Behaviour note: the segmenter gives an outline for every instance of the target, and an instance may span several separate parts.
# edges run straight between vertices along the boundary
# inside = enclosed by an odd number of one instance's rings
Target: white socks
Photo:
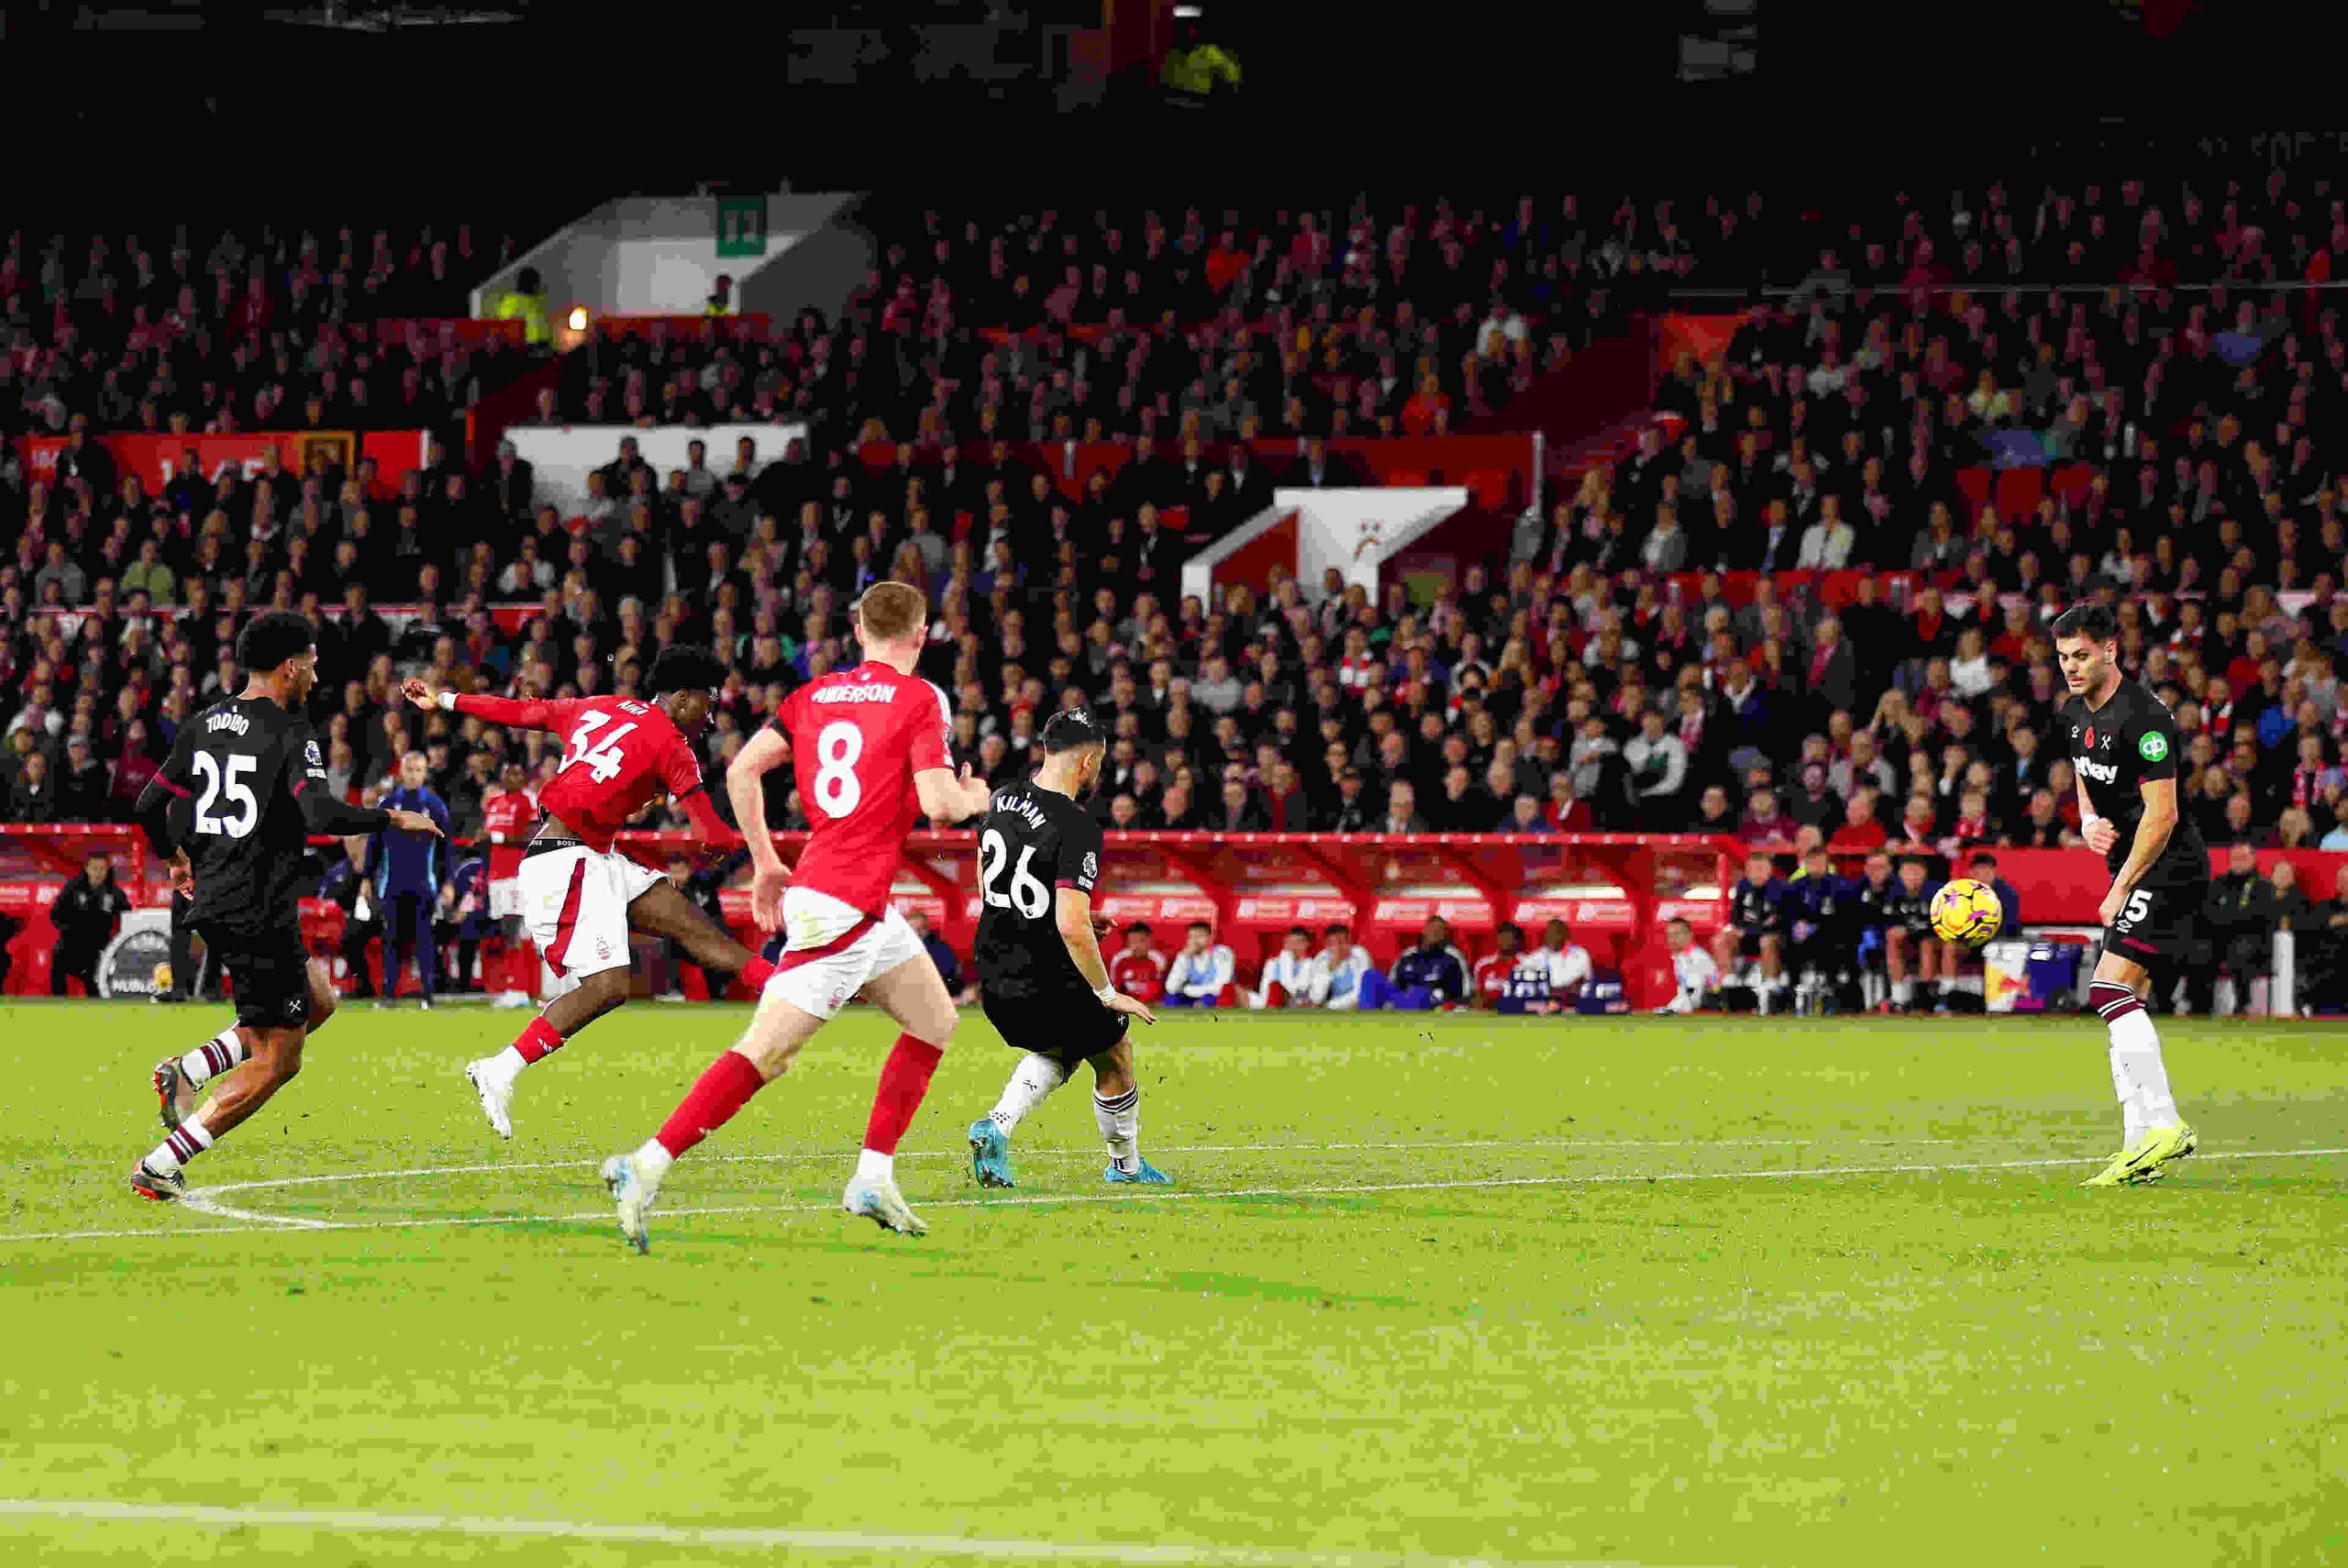
[[[868,1148],[860,1150],[855,1177],[859,1180],[869,1179],[888,1182],[893,1182],[893,1155],[880,1154]]]
[[[1067,1068],[1054,1059],[1031,1052],[1022,1058],[1010,1078],[997,1105],[988,1115],[1001,1132],[1008,1137],[1023,1119],[1068,1079]]]
[[[2088,987],[2088,1003],[2107,1023],[2112,1083],[2123,1112],[2123,1146],[2131,1145],[2150,1129],[2181,1125],[2181,1118],[2169,1088],[2154,1023],[2132,988],[2118,982],[2098,979]]]
[[[171,1132],[163,1142],[143,1162],[150,1170],[163,1176],[178,1174],[184,1164],[213,1144],[213,1138],[199,1118],[193,1116]]]
[[[635,1154],[634,1159],[640,1171],[656,1184],[662,1179],[674,1163],[675,1157],[655,1138],[647,1141]]]
[[[1113,1161],[1120,1171],[1129,1175],[1139,1169],[1138,1137],[1138,1088],[1113,1099],[1094,1098],[1095,1121]]]
[[[1913,993],[1913,981],[1902,979],[1891,982],[1891,999],[1895,1005],[1907,1005],[1911,1002]]]
[[[193,1086],[201,1086],[213,1077],[227,1071],[247,1059],[249,1051],[238,1029],[232,1025],[179,1060],[181,1075]]]
[[[2115,1019],[2109,1026],[2110,1057],[2115,1090],[2121,1097],[2125,1134],[2130,1143],[2149,1129],[2179,1125],[2182,1119],[2172,1096],[2155,1028],[2150,1016],[2140,1009]]]

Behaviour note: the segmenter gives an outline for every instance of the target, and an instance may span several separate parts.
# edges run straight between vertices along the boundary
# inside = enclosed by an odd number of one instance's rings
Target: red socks
[[[893,1156],[903,1135],[920,1108],[944,1049],[906,1033],[901,1033],[882,1068],[863,1147],[877,1154]]]
[[[765,1080],[748,1058],[731,1050],[721,1055],[703,1073],[656,1136],[671,1158],[682,1154],[728,1121],[764,1087]],[[880,1154],[892,1155],[925,1098],[944,1049],[908,1034],[900,1034],[883,1066],[863,1146]]]
[[[533,1065],[562,1046],[565,1038],[549,1025],[542,1015],[533,1019],[521,1034],[513,1043],[513,1048],[520,1056],[525,1065]]]
[[[673,1157],[682,1154],[734,1117],[765,1084],[756,1066],[740,1054],[728,1049],[707,1068],[657,1134],[657,1141]]]
[[[741,970],[739,977],[746,986],[754,992],[761,992],[777,970],[775,965],[762,956],[753,955],[748,964]]]

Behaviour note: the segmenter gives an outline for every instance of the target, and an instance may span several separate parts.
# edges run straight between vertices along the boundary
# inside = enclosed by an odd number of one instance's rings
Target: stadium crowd
[[[460,285],[493,264],[471,244],[278,238],[153,256],[133,243],[0,258],[0,315],[11,335],[0,412],[12,429],[72,433],[53,481],[0,467],[0,681],[13,693],[0,762],[7,821],[120,820],[189,714],[239,680],[229,650],[238,613],[265,603],[305,609],[318,624],[329,776],[354,795],[382,788],[412,750],[466,835],[508,760],[542,778],[557,761],[549,739],[401,708],[395,682],[411,670],[454,689],[603,691],[630,685],[668,641],[711,643],[734,665],[710,747],[720,767],[792,685],[846,658],[847,606],[880,577],[921,582],[937,603],[928,672],[951,698],[958,749],[991,778],[1018,776],[1053,708],[1091,706],[1116,737],[1098,810],[1111,825],[1248,831],[1720,830],[1781,851],[1929,853],[2077,843],[2078,801],[2049,712],[2058,689],[2045,619],[2078,596],[2118,601],[2129,663],[2173,704],[2187,739],[2183,796],[2212,844],[2348,848],[2341,682],[2348,610],[2337,589],[2348,502],[2322,451],[2348,403],[2348,344],[2324,295],[2265,286],[2326,270],[2348,234],[2340,202],[2277,176],[2200,193],[2114,186],[1784,212],[1759,200],[1305,213],[903,217],[869,283],[832,323],[812,314],[765,341],[604,342],[570,354],[537,417],[646,423],[806,419],[811,444],[708,453],[666,475],[619,448],[578,517],[544,504],[510,449],[476,473],[440,444],[388,501],[329,458],[207,482],[185,470],[160,495],[112,469],[90,431],[316,424],[430,425],[470,405],[483,379],[470,360],[395,367],[346,326],[365,311],[459,309]],[[1282,480],[1347,481],[1322,436],[1455,430],[1676,288],[1811,282],[1815,298],[1758,304],[1717,359],[1673,366],[1634,451],[1588,470],[1507,560],[1472,568],[1430,602],[1293,580],[1185,601],[1164,509],[1188,505],[1216,532],[1259,508],[1271,487],[1238,438],[1294,438]],[[1134,439],[1134,459],[1065,496],[1008,444],[1040,436]],[[1770,576],[1813,567],[1912,573],[1912,592],[1871,576],[1838,604]],[[2035,472],[2027,510],[2000,513],[2014,470]],[[771,819],[803,823],[780,776]],[[1966,491],[1966,469],[1997,474],[1994,497]],[[509,633],[490,606],[536,604]]]

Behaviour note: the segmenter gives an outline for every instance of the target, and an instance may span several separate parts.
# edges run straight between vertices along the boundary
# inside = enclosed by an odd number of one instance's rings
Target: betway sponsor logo
[[[820,689],[810,694],[809,701],[818,704],[878,702],[886,703],[893,701],[897,688],[886,685],[843,685]]]
[[[2085,759],[2079,759],[2075,762],[2078,771],[2088,778],[2103,783],[2116,782],[2118,777],[2118,769],[2115,765]]]

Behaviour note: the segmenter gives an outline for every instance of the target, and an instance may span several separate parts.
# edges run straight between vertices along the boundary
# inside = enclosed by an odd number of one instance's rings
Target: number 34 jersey
[[[539,810],[557,818],[597,852],[609,852],[616,834],[647,805],[663,794],[679,802],[704,788],[700,765],[691,743],[659,705],[614,696],[525,701],[467,694],[455,699],[456,711],[498,723],[552,731],[565,743],[559,770],[539,794]]]
[[[1097,822],[1074,800],[1028,779],[996,790],[980,832],[979,877],[982,908],[974,944],[974,963],[981,987],[991,1000],[1081,998],[1091,1006],[1091,986],[1082,979],[1057,923],[1057,888],[1069,888],[1091,896],[1098,883],[1104,833]]]
[[[218,703],[184,722],[159,777],[173,796],[173,835],[188,853],[196,886],[187,920],[255,936],[297,926],[307,826],[297,799],[305,789],[324,788],[327,776],[321,751],[307,723],[270,698],[238,698]],[[187,830],[180,831],[183,812],[188,814]]]
[[[792,886],[823,893],[876,918],[886,912],[906,838],[921,813],[913,777],[923,769],[953,769],[949,744],[951,712],[943,692],[927,681],[874,660],[803,684],[785,698],[770,725],[790,741],[801,809],[812,830],[809,845],[792,870]]]

